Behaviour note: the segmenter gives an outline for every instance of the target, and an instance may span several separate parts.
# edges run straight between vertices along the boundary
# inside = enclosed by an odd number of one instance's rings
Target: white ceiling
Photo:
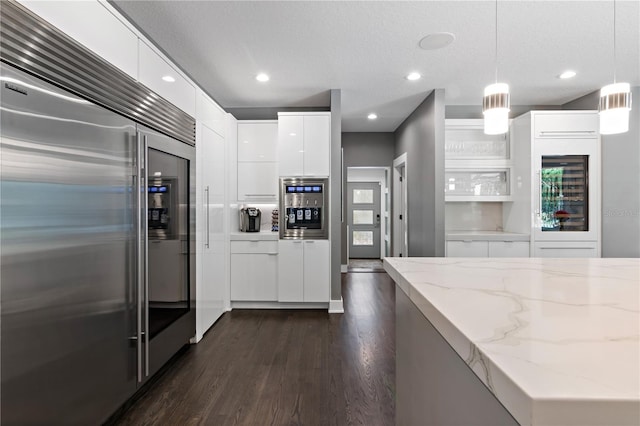
[[[300,107],[329,105],[329,89],[342,89],[342,131],[393,131],[434,88],[445,88],[446,105],[480,105],[484,86],[494,82],[495,22],[495,1],[138,1],[114,0],[114,5],[123,12],[224,108],[247,107]],[[498,4],[499,80],[510,84],[512,105],[559,105],[593,91],[613,81],[613,1],[518,1],[500,0]],[[640,86],[640,0],[616,0],[617,80]],[[418,47],[419,40],[427,34],[442,31],[455,33],[456,41],[442,50],[426,51]],[[579,73],[572,80],[560,80],[556,76],[569,68]],[[411,71],[419,71],[424,77],[411,83],[403,77]],[[258,72],[267,72],[272,79],[266,84],[254,80]],[[379,120],[368,121],[366,114],[376,112]]]

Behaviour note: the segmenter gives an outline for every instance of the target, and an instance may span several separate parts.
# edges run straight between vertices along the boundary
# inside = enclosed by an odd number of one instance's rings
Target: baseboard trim
[[[341,273],[347,273],[348,271],[348,264],[342,264],[341,267]]]
[[[330,300],[329,309],[328,313],[344,314],[344,310],[343,301],[342,296],[340,300]]]
[[[308,302],[304,303],[292,302],[273,302],[251,301],[231,301],[231,309],[329,309],[329,303],[315,302]]]

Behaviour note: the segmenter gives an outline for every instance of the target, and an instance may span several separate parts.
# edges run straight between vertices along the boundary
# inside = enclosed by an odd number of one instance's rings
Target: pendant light
[[[490,135],[505,134],[508,130],[508,125],[510,106],[510,97],[508,84],[504,83],[498,83],[498,0],[495,1],[495,83],[488,86],[484,89],[483,105],[484,127],[484,133]]]
[[[598,106],[600,122],[600,133],[606,135],[623,133],[628,131],[629,127],[629,115],[631,108],[632,97],[629,83],[616,83],[616,2],[613,0],[613,26],[614,30],[613,34],[614,74],[614,82],[601,88],[600,97]]]

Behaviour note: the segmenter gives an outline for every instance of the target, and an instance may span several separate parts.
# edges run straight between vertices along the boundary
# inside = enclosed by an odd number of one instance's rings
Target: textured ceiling
[[[131,1],[117,0],[112,3],[127,16],[224,108],[328,106],[328,89],[342,89],[342,131],[394,131],[433,88],[445,88],[446,105],[480,105],[484,87],[494,81],[495,23],[495,1]],[[498,38],[499,80],[511,84],[512,105],[559,105],[595,90],[613,80],[613,1],[502,1],[498,3]],[[640,0],[616,0],[617,79],[640,86]],[[427,34],[442,31],[453,32],[457,39],[443,50],[427,51],[418,48],[418,41]],[[559,80],[557,75],[568,68],[579,73],[573,80]],[[266,71],[272,78],[267,84],[256,82],[255,74]],[[403,77],[411,71],[419,71],[424,77],[411,83]],[[380,116],[375,122],[365,119],[370,111]]]

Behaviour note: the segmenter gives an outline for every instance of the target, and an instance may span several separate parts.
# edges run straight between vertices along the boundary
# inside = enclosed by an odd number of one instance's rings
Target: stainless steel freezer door
[[[1,232],[1,411],[3,424],[96,424],[102,422],[136,390],[136,376],[135,327],[135,243],[133,179],[135,140],[135,124],[120,116],[2,64],[1,69],[1,172],[0,176]]]

